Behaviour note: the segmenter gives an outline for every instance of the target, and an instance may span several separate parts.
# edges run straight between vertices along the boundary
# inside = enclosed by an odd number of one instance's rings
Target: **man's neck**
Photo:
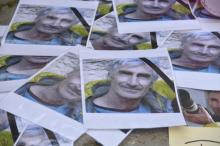
[[[39,100],[43,102],[44,104],[53,105],[57,105],[55,106],[62,105],[64,104],[64,101],[62,97],[57,91],[57,85],[51,86],[43,86],[37,85],[35,86],[31,86],[30,91],[31,89],[31,91],[38,99]]]
[[[7,69],[8,72],[18,74],[31,75],[33,74],[40,69],[45,65],[44,63],[42,64],[43,63],[39,64],[31,63],[27,61],[23,58],[22,58],[20,62],[16,64],[12,65],[9,67]]]
[[[199,68],[203,68],[208,67],[210,63],[198,62],[191,60],[189,58],[182,56],[180,58],[172,60],[172,64],[175,65],[184,67],[189,68],[195,69]]]
[[[97,105],[101,107],[107,108],[124,111],[131,111],[137,108],[138,108],[138,107],[140,103],[141,99],[128,99],[116,96],[111,95],[113,94],[108,93],[105,95],[97,98],[93,101],[95,105]]]
[[[32,41],[49,41],[53,39],[54,35],[49,34],[41,32],[39,32],[34,26],[32,29],[28,30],[15,33],[15,36],[22,39]]]

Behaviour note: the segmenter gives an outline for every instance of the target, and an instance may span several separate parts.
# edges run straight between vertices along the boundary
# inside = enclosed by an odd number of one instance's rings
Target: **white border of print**
[[[174,71],[174,75],[175,73],[177,87],[181,87],[192,88],[202,90],[220,90],[220,76],[219,74],[203,73],[194,72],[178,71]]]
[[[46,0],[48,1],[42,0],[38,0],[37,2],[34,0],[20,0],[17,7],[15,12],[9,25],[9,26],[6,31],[1,42],[1,44],[13,46],[13,45],[18,46],[16,45],[27,46],[32,46],[30,47],[34,50],[30,50],[27,52],[34,52],[38,55],[40,55],[43,50],[52,54],[49,55],[53,55],[57,56],[60,55],[58,54],[67,50],[64,49],[72,46],[58,45],[46,45],[28,44],[9,44],[5,42],[7,35],[17,15],[17,13],[20,7],[20,5],[25,4],[36,5],[36,6],[40,5],[50,6],[54,6],[63,7],[61,6],[80,8],[89,8],[94,9],[94,13],[92,17],[93,19],[91,20],[93,20],[91,24],[93,24],[93,22],[95,18],[95,13],[97,9],[98,3],[97,1],[90,1],[92,2],[85,1],[69,0],[65,0],[65,3],[61,1],[53,0]],[[23,51],[28,51],[24,49]],[[36,47],[37,45],[39,47]],[[33,47],[34,45],[35,47]]]
[[[48,129],[68,138],[74,141],[79,138],[82,134],[86,132],[86,130],[81,123],[78,122],[71,119],[70,118],[63,115],[42,105],[38,104],[23,97],[19,95],[14,93],[18,87],[15,90],[8,94],[3,94],[8,96],[1,99],[0,100],[0,108],[4,108],[3,109],[30,121]],[[118,145],[129,133],[128,131],[126,134],[119,130],[115,130],[107,131],[105,130],[101,131],[88,130],[88,134],[104,145]],[[60,58],[69,52],[77,54],[75,53],[79,51],[69,51],[65,53],[64,53],[57,58],[55,59],[38,72],[33,77],[43,71]],[[78,46],[73,49],[76,50],[81,49],[85,49],[85,47],[79,46]],[[115,140],[109,140],[109,135],[116,137]],[[14,107],[19,107],[15,109]],[[27,82],[30,80],[29,78]]]
[[[36,55],[36,53],[30,49],[32,49],[32,47],[34,47],[36,48],[37,46],[27,46],[11,45],[13,46],[7,45],[2,45],[0,49],[0,55],[8,55],[25,56],[51,56],[51,57],[56,55],[57,54],[48,53],[46,50],[42,49],[42,52],[38,53],[41,55]],[[27,82],[28,78],[26,79],[13,80],[7,81],[0,81],[0,93],[3,92],[7,92],[11,91],[16,88],[20,86],[26,82]],[[35,50],[37,49],[33,49]]]
[[[94,129],[119,129],[148,128],[165,127],[172,126],[185,125],[185,122],[180,106],[179,107],[180,111],[180,113],[149,113],[150,114],[142,113],[107,113],[87,113],[86,111],[84,87],[83,64],[83,60],[86,59],[96,59],[103,58],[107,59],[122,58],[129,58],[152,57],[168,57],[169,61],[171,67],[171,63],[169,58],[168,53],[166,49],[156,49],[158,50],[136,51],[124,51],[120,53],[121,52],[115,51],[93,51],[91,52],[80,50],[80,60],[81,78],[82,88],[81,86],[82,94],[82,98],[84,121],[84,123],[87,128]],[[179,103],[179,102],[178,100],[178,105],[181,105]],[[178,94],[177,96],[177,101],[178,99]]]
[[[196,19],[192,20],[175,20],[157,21],[149,21],[131,22],[119,22],[118,13],[117,14],[116,4],[115,0],[113,0],[114,11],[117,16],[116,17],[117,24],[119,33],[128,33],[143,32],[143,30],[146,32],[164,31],[177,30],[198,29],[202,28],[201,27],[200,24]]]

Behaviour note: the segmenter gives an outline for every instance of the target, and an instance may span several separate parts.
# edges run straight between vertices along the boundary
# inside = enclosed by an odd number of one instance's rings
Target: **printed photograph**
[[[89,59],[83,60],[84,84],[85,89],[84,90],[86,98],[86,112],[89,113],[173,113],[178,112],[173,106],[176,101],[176,97],[175,93],[163,79],[157,74],[153,68],[140,59],[136,58],[129,59]],[[153,58],[147,58],[153,62],[158,65],[159,68],[171,76],[171,72],[168,59],[165,57]]]
[[[213,19],[220,20],[220,11],[218,6],[220,5],[220,1],[216,0],[193,0],[195,1],[191,1],[191,2],[193,6],[192,9],[193,7],[193,12],[196,17],[200,18],[209,19]]]
[[[92,47],[96,50],[141,50],[150,49],[152,48],[151,41],[150,33],[135,33],[119,34],[118,31],[117,27],[116,20],[114,13],[111,13],[95,21],[93,25],[92,32],[90,37],[90,41],[92,45]]]
[[[25,79],[31,76],[42,68],[48,63],[54,59],[56,57],[46,56],[25,56],[7,55],[0,55],[0,82],[8,81]]]
[[[56,45],[73,46],[79,44],[86,45],[87,40],[91,25],[93,21],[93,17],[95,16],[95,9],[89,8],[62,7],[34,5],[26,4],[21,4],[18,9],[17,13],[16,13],[6,38],[5,43],[10,44],[27,44],[50,45]]]
[[[120,23],[121,22],[128,22],[149,21],[156,21],[177,20],[186,20],[195,19],[192,14],[189,7],[188,3],[182,0],[165,0],[167,1],[161,0],[115,0],[117,7],[117,11]]]
[[[1,0],[0,3],[0,25],[9,25],[10,22],[16,8],[19,1],[20,0]]]
[[[25,121],[20,118],[17,117],[12,114],[0,109],[0,146],[13,146],[19,136],[19,135],[25,126]]]
[[[24,130],[24,131],[18,140],[16,146],[68,146],[73,146],[73,142],[70,140],[60,136],[61,135],[56,134],[49,130],[41,127],[37,125],[31,124]]]
[[[41,72],[35,76],[28,82],[16,91],[16,93],[30,100],[40,104],[60,113],[76,120],[82,123],[81,104],[80,76],[79,67],[79,60],[78,56],[72,53],[67,53]]]
[[[220,91],[206,90],[202,90],[186,88],[178,88],[179,99],[182,107],[184,116],[187,122],[187,125],[190,126],[212,127],[220,127]]]
[[[220,73],[220,36],[219,32],[198,32],[194,31],[188,32],[184,32],[176,31],[168,38],[162,46],[168,48],[172,62],[174,70],[179,71],[191,71],[207,73]]]

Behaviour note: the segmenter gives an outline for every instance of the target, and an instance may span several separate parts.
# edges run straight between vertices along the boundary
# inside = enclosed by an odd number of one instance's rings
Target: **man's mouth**
[[[52,31],[56,31],[60,29],[60,28],[52,26],[45,25],[45,27],[44,25],[45,30]]]
[[[152,11],[159,11],[165,8],[162,7],[159,7],[149,6],[144,6],[144,8]]]
[[[137,93],[141,91],[138,89],[136,89],[128,87],[121,87],[122,89],[123,90],[129,93]]]
[[[212,55],[203,54],[197,53],[192,53],[193,55],[198,57],[203,58],[212,57]]]

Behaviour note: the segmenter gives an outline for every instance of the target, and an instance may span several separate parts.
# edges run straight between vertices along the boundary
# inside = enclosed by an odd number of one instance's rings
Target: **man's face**
[[[199,40],[194,40],[186,42],[183,49],[183,55],[184,55],[190,60],[195,62],[210,63],[216,60],[220,55],[220,40],[213,39],[211,40],[201,40],[197,39]]]
[[[58,87],[58,91],[61,95],[64,98],[71,101],[80,101],[81,99],[81,89],[80,84],[81,86],[80,81],[80,73],[72,73],[68,75],[66,79],[65,79],[60,83]]]
[[[166,13],[176,1],[177,0],[135,0],[136,4],[137,4],[137,8],[144,13],[148,14],[157,15],[161,15]]]
[[[56,34],[61,33],[65,31],[70,28],[73,24],[77,23],[77,18],[74,14],[70,13],[57,13],[49,12],[47,15],[43,16],[40,17],[36,19],[36,23],[35,26],[38,31],[43,33],[50,34]]]
[[[213,111],[214,111],[215,115],[220,116],[220,91],[215,91],[217,92],[210,92],[208,95],[208,102]]]
[[[146,42],[147,39],[146,39],[149,35],[149,33],[135,33],[123,34],[119,34],[116,27],[114,27],[110,29],[109,34],[103,37],[103,45],[110,50],[125,50],[131,48],[135,47],[134,46],[143,42]]]
[[[24,59],[29,62],[31,63],[38,64],[44,64],[49,62],[53,60],[54,58],[55,57],[45,56],[24,56]]]
[[[116,71],[112,74],[111,81],[111,86],[110,90],[111,90],[117,95],[122,98],[131,99],[139,99],[144,97],[149,90],[153,81],[153,80],[152,76],[153,72],[151,68],[145,65],[137,65],[135,66],[126,65],[122,66]]]

